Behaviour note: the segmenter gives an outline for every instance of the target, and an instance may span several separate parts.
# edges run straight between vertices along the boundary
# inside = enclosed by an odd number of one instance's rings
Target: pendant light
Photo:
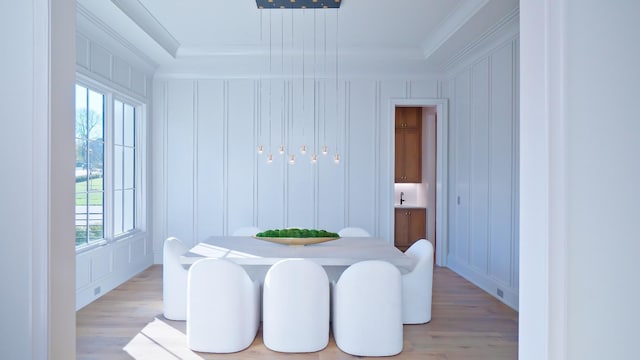
[[[272,147],[272,83],[274,79],[270,78],[269,83],[269,153],[267,157],[267,163],[270,164],[273,162]],[[270,11],[269,16],[269,73],[271,76],[272,70],[272,14]]]
[[[313,56],[314,60],[313,89],[314,89],[313,94],[313,132],[314,152],[311,158],[311,163],[316,165],[317,161],[317,90],[317,51],[317,28],[316,15],[316,11],[314,8],[313,13],[313,24],[314,32],[313,30],[314,41],[313,48],[314,46]]]
[[[335,119],[336,124],[335,128],[336,142],[335,147],[336,145],[336,152],[334,157],[334,161],[337,165],[340,161],[340,158],[338,150],[338,122],[339,118],[338,113],[338,97],[339,99],[338,92],[338,50],[339,28],[339,24],[338,11],[336,8],[336,32],[335,43],[336,49],[335,54],[336,58],[335,63],[335,68],[336,72],[335,77],[336,106],[336,121]],[[345,103],[345,112],[346,110],[346,101]]]
[[[327,141],[327,114],[332,111],[327,112],[327,86],[330,82],[328,67],[330,57],[327,52],[328,41],[327,32],[327,8],[336,8],[335,51],[335,129],[335,152],[332,158],[337,165],[340,161],[339,146],[339,129],[340,123],[339,110],[339,31],[338,10],[340,0],[335,0],[338,6],[328,6],[322,3],[313,6],[313,48],[313,142],[308,146],[305,142],[305,135],[306,121],[302,121],[301,137],[302,141],[297,146],[290,141],[296,139],[295,82],[294,76],[295,70],[295,18],[294,9],[302,9],[304,14],[305,5],[296,4],[294,0],[290,0],[285,3],[279,0],[268,0],[268,6],[260,0],[256,0],[260,10],[270,9],[269,22],[269,85],[268,94],[269,102],[268,145],[263,144],[263,120],[262,101],[264,72],[261,71],[258,86],[257,105],[259,109],[257,119],[258,154],[266,153],[266,163],[273,163],[273,151],[273,79],[273,24],[272,12],[279,8],[281,13],[281,66],[282,86],[280,98],[280,142],[277,148],[278,153],[284,157],[286,152],[286,161],[290,164],[296,164],[296,155],[303,156],[310,151],[310,163],[317,164],[319,154],[328,155],[330,150]],[[288,6],[291,12],[291,56],[290,81],[285,78],[285,57],[284,50],[285,14]],[[323,44],[323,70],[324,78],[322,82],[318,82],[318,30],[317,13],[319,9],[325,10],[323,20]],[[306,57],[305,36],[302,35],[302,107],[301,114],[306,115],[305,107],[306,97]],[[263,17],[261,12],[260,19],[260,41],[263,42]],[[321,148],[317,148],[322,140]],[[300,150],[298,155],[294,149]],[[304,20],[300,24],[304,27]],[[345,105],[345,118],[347,109]]]
[[[291,131],[288,137],[289,142],[293,134],[295,136],[294,117],[294,86],[294,28],[293,5],[290,12],[291,14],[291,69],[289,100],[289,104],[288,108],[289,114],[290,129]],[[289,146],[290,152],[289,160],[289,164],[291,165],[295,164],[295,156],[294,152],[293,147]]]
[[[327,80],[324,81],[323,92],[323,141],[322,154],[327,156],[328,152],[328,148],[326,144],[326,106],[327,98],[326,96]],[[324,71],[325,77],[328,77],[327,68],[327,43],[326,20],[326,10],[323,14],[323,50],[324,48],[323,55]]]
[[[258,130],[258,154],[262,154],[264,152],[264,148],[261,142],[262,140],[262,92],[263,72],[261,67],[260,76],[258,88]],[[263,13],[264,12],[260,11],[260,41],[261,47],[263,42]]]

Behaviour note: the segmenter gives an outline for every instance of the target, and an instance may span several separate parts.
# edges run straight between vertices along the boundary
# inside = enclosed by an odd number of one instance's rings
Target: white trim
[[[253,195],[252,200],[253,204],[252,211],[252,222],[253,226],[258,227],[259,222],[258,221],[258,198],[259,185],[258,187],[259,172],[258,161],[259,157],[257,153],[257,146],[262,143],[257,130],[261,128],[261,113],[262,109],[261,102],[261,79],[253,80],[253,122],[252,137],[255,148],[256,154],[253,158],[252,169],[253,167],[252,186]]]
[[[222,232],[225,236],[229,234],[229,197],[228,193],[229,189],[229,171],[228,167],[229,161],[229,143],[228,139],[229,133],[229,82],[225,80],[222,82],[223,92],[223,117],[222,121],[223,125],[223,152],[222,156],[223,160],[223,171],[222,175],[223,179],[223,201],[222,199],[223,207],[223,225]]]
[[[448,240],[448,129],[449,125],[448,106],[448,99],[422,98],[406,99],[390,98],[388,117],[390,124],[394,122],[396,106],[418,106],[422,107],[431,106],[435,106],[437,113],[437,130],[436,138],[437,146],[436,173],[436,232],[437,236],[436,257],[436,264],[440,266],[447,266]],[[390,204],[394,204],[393,171],[389,174],[381,174],[389,181],[390,185],[381,189],[381,193],[386,194]],[[390,149],[389,153],[392,154],[395,147],[395,137],[393,132],[389,132],[388,137],[388,142],[390,145]],[[388,223],[392,225],[389,231],[393,231],[395,221],[392,210],[388,218]],[[391,164],[390,169],[395,169],[395,159],[391,155],[390,162]],[[391,234],[390,239],[393,239],[393,234]]]
[[[30,245],[31,263],[32,300],[31,305],[31,353],[32,359],[46,359],[50,353],[49,346],[49,315],[50,307],[48,303],[49,284],[48,273],[51,265],[48,259],[49,247],[49,180],[50,176],[49,165],[49,149],[50,145],[49,136],[50,115],[49,98],[49,73],[50,55],[49,32],[50,22],[48,1],[33,1],[33,82],[32,143],[33,148],[32,157],[32,167],[33,171],[32,184],[32,237]],[[43,200],[47,206],[43,206]]]
[[[566,0],[549,0],[541,1],[530,0],[521,2],[520,95],[520,277],[519,358],[524,360],[535,359],[567,359],[567,293],[566,216],[567,212],[565,162],[566,151],[564,103],[565,99],[565,87],[564,28]]]
[[[127,16],[135,23],[161,47],[173,57],[175,58],[180,45],[180,44],[162,25],[138,0],[128,0],[124,1],[120,0],[110,0],[115,5]]]
[[[344,88],[343,91],[344,105],[343,131],[339,131],[336,129],[337,134],[344,134],[340,148],[342,152],[339,166],[343,166],[343,186],[344,192],[343,197],[344,201],[343,208],[344,208],[343,221],[344,227],[350,226],[351,222],[350,217],[351,197],[350,184],[350,169],[349,160],[350,148],[345,139],[350,139],[350,131],[351,115],[350,111],[351,97],[351,83],[349,80],[345,80],[343,84]],[[338,101],[337,96],[335,101]]]
[[[138,49],[138,48],[112,28],[86,8],[81,4],[77,2],[76,14],[87,21],[97,29],[105,33],[108,37],[112,39],[136,57],[137,57],[144,67],[146,71],[151,71],[156,68],[157,64],[155,60],[154,60]],[[86,37],[89,38],[87,33],[91,29],[77,29],[80,30],[85,30],[81,33]],[[82,27],[81,23],[79,27]]]
[[[376,174],[374,181],[374,188],[379,190],[375,192],[374,201],[374,217],[373,222],[375,225],[375,234],[380,236],[381,222],[377,220],[381,219],[380,210],[380,206],[381,202],[379,189],[381,189],[380,184],[385,182],[380,180],[382,179],[380,160],[381,159],[380,152],[380,147],[376,145],[380,143],[381,103],[381,81],[375,81],[374,86],[374,103],[373,101],[374,126],[373,130],[374,134],[374,138],[373,147],[371,151],[374,156],[374,174]]]
[[[200,195],[199,196],[198,155],[199,139],[198,135],[199,119],[199,82],[195,79],[192,83],[193,90],[192,106],[193,110],[192,115],[193,126],[192,133],[193,142],[192,147],[193,154],[192,165],[192,198],[193,198],[192,209],[193,214],[192,219],[192,230],[194,243],[199,243],[198,230],[198,212]]]
[[[545,6],[547,23],[544,34],[546,47],[546,99],[545,110],[548,116],[548,126],[549,152],[552,156],[545,158],[548,163],[549,170],[548,203],[548,217],[553,220],[549,225],[549,250],[547,254],[549,258],[549,273],[553,275],[548,277],[549,303],[549,325],[548,329],[549,349],[549,359],[567,359],[567,276],[567,215],[568,211],[566,167],[567,169],[566,137],[567,118],[565,114],[565,105],[567,101],[565,82],[565,74],[566,64],[564,51],[566,47],[564,27],[566,0],[547,0]]]
[[[122,96],[135,102],[144,103],[148,103],[151,97],[144,96],[130,89],[116,83],[79,65],[76,65],[76,77],[80,76],[80,79],[93,87],[104,89],[106,89],[105,91],[117,92]]]
[[[482,0],[463,3],[457,8],[455,12],[448,16],[438,27],[437,31],[434,32],[423,42],[422,47],[424,57],[428,59],[430,57],[439,49],[461,28],[487,4],[490,0]]]
[[[74,233],[74,178],[73,174],[75,153],[74,128],[74,105],[75,61],[76,57],[75,38],[76,0],[49,0],[49,70],[47,87],[49,92],[48,117],[48,133],[49,137],[48,152],[49,189],[48,194],[48,237],[42,240],[48,245],[48,271],[45,275],[48,279],[48,350],[47,359],[75,359],[75,291],[74,286],[75,262]]]
[[[479,59],[485,58],[507,43],[518,37],[519,33],[519,8],[508,14],[475,41],[469,44],[464,48],[446,61],[443,65],[446,73],[450,76],[464,69],[469,67]]]
[[[103,129],[104,163],[103,170],[110,169],[108,176],[103,176],[103,195],[104,207],[103,212],[105,216],[103,224],[103,238],[80,246],[76,246],[76,254],[82,253],[98,247],[110,244],[135,234],[140,231],[145,232],[147,207],[148,189],[143,177],[149,164],[146,155],[147,140],[141,136],[146,134],[146,123],[148,114],[146,110],[148,105],[146,100],[142,100],[138,97],[123,93],[117,88],[113,88],[109,85],[82,74],[76,74],[76,84],[103,95],[104,120]],[[128,105],[132,105],[136,111],[135,138],[136,142],[135,147],[135,193],[136,201],[134,221],[134,230],[114,237],[114,219],[115,211],[113,194],[114,190],[113,186],[115,181],[114,176],[114,126],[113,121],[115,101],[119,101]]]
[[[162,192],[162,201],[161,208],[165,210],[162,213],[163,217],[161,220],[162,228],[163,232],[157,247],[153,247],[155,252],[161,260],[164,253],[162,253],[164,238],[165,240],[168,236],[168,229],[169,207],[167,207],[169,195],[169,186],[168,182],[169,176],[168,165],[169,143],[169,118],[168,114],[169,108],[169,95],[170,87],[168,81],[162,83],[163,98],[162,129],[162,147],[163,151],[162,164],[162,175],[164,188]],[[162,264],[162,260],[158,261]]]

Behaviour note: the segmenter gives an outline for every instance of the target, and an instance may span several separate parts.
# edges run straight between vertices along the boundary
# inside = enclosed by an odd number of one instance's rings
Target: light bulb
[[[292,165],[295,164],[295,155],[293,154],[291,154],[288,162]]]
[[[263,152],[263,145],[260,144],[258,147],[258,154],[262,154]]]
[[[316,164],[317,162],[317,155],[314,153],[311,158],[311,162],[312,164]]]
[[[334,161],[337,165],[340,161],[340,158],[338,153],[336,153],[334,157]]]
[[[267,163],[270,164],[272,163],[273,159],[272,153],[271,155],[270,153],[267,157]]]
[[[303,155],[306,154],[307,148],[306,149],[306,145],[303,144],[300,149],[300,153]]]
[[[282,155],[283,155],[285,151],[284,146],[285,145],[280,145],[279,149],[279,153]]]
[[[327,155],[328,153],[328,147],[325,145],[323,145],[322,149],[322,153],[323,155]]]

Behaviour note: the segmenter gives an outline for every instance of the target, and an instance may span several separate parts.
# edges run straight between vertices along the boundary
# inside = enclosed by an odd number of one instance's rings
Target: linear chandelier
[[[256,0],[256,4],[258,8],[263,9],[291,8],[293,9],[318,8],[322,9],[331,8],[339,8],[341,4],[341,0]]]
[[[290,165],[296,163],[296,153],[290,145],[291,132],[294,132],[294,94],[294,46],[294,9],[311,9],[313,13],[313,136],[313,143],[309,148],[303,141],[299,148],[300,156],[304,156],[310,151],[310,163],[316,164],[318,160],[318,154],[328,155],[329,151],[326,141],[326,96],[327,80],[324,85],[322,100],[323,112],[320,120],[318,102],[320,86],[317,81],[317,24],[316,15],[317,11],[322,11],[324,16],[324,34],[323,39],[324,61],[324,74],[328,81],[327,64],[327,31],[326,10],[331,8],[335,9],[336,24],[335,29],[335,111],[335,152],[333,159],[336,164],[340,164],[340,157],[338,149],[338,121],[339,109],[338,47],[338,9],[340,5],[340,0],[321,1],[317,0],[255,0],[260,11],[260,38],[262,43],[263,37],[262,10],[280,9],[281,35],[281,63],[280,74],[282,78],[282,91],[280,105],[281,109],[280,118],[280,144],[277,151],[283,158],[288,149],[287,161]],[[269,125],[268,144],[266,148],[262,142],[262,72],[260,76],[258,108],[258,135],[259,139],[258,154],[266,153],[266,162],[271,164],[274,160],[272,142],[273,70],[273,11],[269,11],[269,70],[268,109]],[[291,15],[291,66],[290,81],[287,87],[284,65],[285,43],[284,35],[285,31],[284,19],[287,12]],[[302,35],[302,106],[304,114],[305,94],[305,39]],[[323,144],[319,153],[318,142],[319,121],[323,125]],[[302,129],[303,139],[305,127],[303,122]]]

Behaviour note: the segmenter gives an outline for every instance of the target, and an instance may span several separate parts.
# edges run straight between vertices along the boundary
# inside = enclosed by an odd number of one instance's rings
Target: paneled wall
[[[518,142],[518,37],[496,45],[491,51],[454,72],[447,84],[451,103],[450,122],[450,152],[449,243],[448,266],[488,292],[514,308],[518,307]]]
[[[319,80],[314,84],[314,80],[199,79],[155,78],[153,88],[153,118],[151,122],[153,145],[153,212],[152,216],[155,262],[161,262],[162,241],[169,236],[178,236],[188,245],[193,245],[209,236],[229,234],[238,227],[254,225],[264,229],[288,227],[314,227],[335,231],[347,226],[359,226],[392,242],[393,178],[393,120],[389,108],[391,98],[436,98],[440,96],[440,80],[410,80],[345,79],[340,81],[337,98],[334,81]],[[314,141],[319,150],[324,143],[331,149],[328,156],[319,155],[318,164],[310,164],[310,150],[304,157],[297,149],[303,144],[312,149]],[[292,166],[276,151],[282,140],[288,148],[296,150],[296,163]],[[275,159],[270,165],[266,161],[266,154],[270,148]],[[341,163],[335,164],[332,158],[337,149]],[[265,154],[257,154],[258,143],[265,146]],[[283,93],[287,110],[282,111]]]
[[[148,225],[146,204],[148,191],[147,168],[141,170],[142,180],[141,188],[143,203],[137,216],[138,228],[142,230],[127,238],[88,250],[80,250],[76,256],[76,309],[80,309],[91,302],[132,277],[152,264],[153,260],[151,238],[146,230]],[[103,88],[109,88],[149,105],[152,74],[147,67],[135,65],[125,59],[134,55],[122,53],[117,47],[110,47],[98,40],[100,29],[89,25],[87,19],[79,16],[80,29],[76,35],[76,72],[82,75],[83,81],[98,84]],[[146,137],[144,131],[139,140],[140,154],[146,154]],[[146,159],[140,158],[143,167],[148,164]],[[143,113],[149,113],[145,106]]]

